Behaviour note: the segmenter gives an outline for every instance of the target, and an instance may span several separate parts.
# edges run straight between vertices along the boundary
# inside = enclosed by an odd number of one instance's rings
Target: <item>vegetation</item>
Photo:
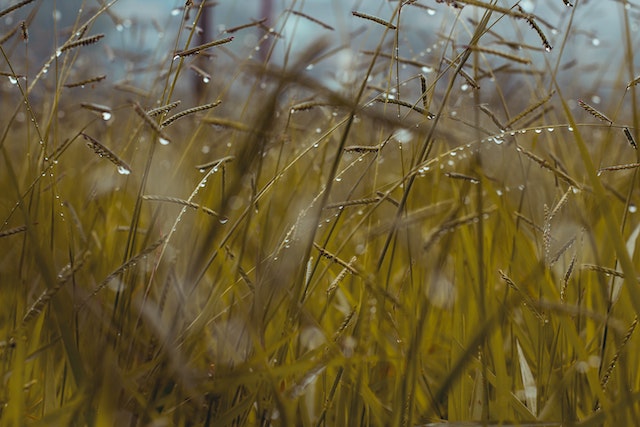
[[[50,1],[0,2],[0,164],[0,418],[3,426],[362,425],[410,426],[447,421],[595,426],[634,425],[640,414],[640,342],[635,331],[640,304],[637,269],[638,117],[635,70],[636,6],[626,0],[604,3],[619,14],[622,34],[609,53],[595,46],[596,3],[578,0],[549,5],[549,16],[536,16],[519,0],[362,1],[362,7],[337,20],[345,29],[305,12],[304,2],[291,1],[277,17],[229,25],[199,44],[197,26],[209,5],[188,1],[155,27],[171,42],[118,50],[109,27],[144,37],[143,23],[117,16],[112,3],[79,1],[70,27],[51,20]],[[312,28],[318,37],[300,44],[300,28]]]

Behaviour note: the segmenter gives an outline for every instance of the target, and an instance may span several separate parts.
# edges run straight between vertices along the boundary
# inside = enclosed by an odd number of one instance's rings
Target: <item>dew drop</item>
[[[173,16],[177,16],[181,13],[181,9],[179,8],[175,8],[171,10],[170,15]]]
[[[428,66],[423,66],[421,69],[422,72],[426,73],[430,73],[434,71],[434,69],[432,67]]]
[[[221,218],[220,216],[218,220],[220,224],[225,224],[230,220],[226,217],[222,216]]]
[[[342,178],[340,177],[336,177],[335,180],[337,182],[341,182],[342,180]]]
[[[205,76],[205,77],[202,78],[203,83],[208,84],[210,82],[210,78]]]
[[[9,82],[14,85],[18,83],[18,79],[16,77],[12,76],[8,76]]]
[[[551,127],[546,129],[548,130],[547,131],[551,133],[552,131],[553,133],[555,129]]]
[[[436,14],[436,10],[429,8],[427,10],[427,14],[430,16],[434,16]]]
[[[601,100],[601,98],[597,95],[595,95],[591,97],[592,102],[595,104],[600,104]]]
[[[591,41],[592,45],[597,47],[598,46],[599,46],[601,42],[600,41],[598,38],[594,37]]]
[[[628,210],[631,213],[636,213],[637,211],[637,206],[634,204],[630,204]]]
[[[537,134],[541,134],[542,133],[542,129],[536,129],[533,131]]]
[[[460,86],[461,91],[465,92],[466,91],[469,89],[469,85],[465,83]]]
[[[568,125],[567,129],[569,132],[573,132],[574,131],[573,127],[569,126]]]
[[[112,118],[112,114],[109,112],[102,112],[101,115],[103,120],[106,121],[110,120]]]
[[[314,66],[314,64],[309,64],[306,68],[307,71],[313,70]]]
[[[166,146],[166,145],[170,144],[170,140],[163,137],[159,137],[159,143]]]
[[[320,128],[316,128],[315,131],[316,133],[320,134],[322,131],[322,129]]]
[[[60,57],[62,53],[63,52],[59,49],[57,50],[56,51],[55,56],[58,57]]]
[[[131,170],[125,166],[121,165],[118,165],[117,168],[118,173],[122,175],[129,175],[131,172]]]

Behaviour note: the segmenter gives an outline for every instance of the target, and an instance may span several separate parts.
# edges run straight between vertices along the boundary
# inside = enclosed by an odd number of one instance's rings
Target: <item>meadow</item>
[[[638,279],[638,133],[637,74],[638,5],[627,1],[556,0],[537,14],[529,0],[381,0],[355,3],[354,9],[329,21],[306,12],[304,0],[289,0],[271,17],[243,16],[240,25],[224,22],[226,3],[182,1],[162,21],[142,22],[116,13],[117,1],[78,1],[70,21],[51,8],[57,2],[0,0],[0,426],[291,426],[386,426],[449,425],[628,426],[640,420],[640,340],[635,332],[640,306]],[[616,29],[599,21],[602,4],[615,13]],[[197,27],[211,7],[217,24]]]

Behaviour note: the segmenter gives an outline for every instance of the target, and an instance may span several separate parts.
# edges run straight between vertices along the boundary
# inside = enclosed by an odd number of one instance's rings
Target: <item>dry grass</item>
[[[633,425],[639,414],[640,376],[635,363],[640,350],[636,329],[640,300],[636,267],[638,180],[636,78],[632,26],[634,9],[615,4],[625,27],[616,51],[594,71],[574,52],[594,49],[596,57],[609,55],[584,39],[598,22],[584,18],[595,5],[578,1],[550,6],[553,16],[535,16],[506,1],[381,1],[339,17],[352,28],[310,15],[300,2],[292,2],[271,22],[246,16],[204,41],[197,41],[197,26],[206,6],[192,1],[157,26],[171,43],[137,53],[119,50],[109,65],[104,60],[117,46],[104,27],[127,28],[107,3],[84,4],[67,28],[52,24],[44,34],[32,23],[50,16],[45,2],[0,2],[0,107],[0,302],[0,417],[2,425],[305,425],[416,425],[455,422],[598,426]],[[301,49],[291,28],[310,24],[319,37]],[[243,48],[246,34],[259,34],[256,44]],[[126,31],[143,33],[143,24],[135,21]],[[57,43],[42,57],[37,46]]]

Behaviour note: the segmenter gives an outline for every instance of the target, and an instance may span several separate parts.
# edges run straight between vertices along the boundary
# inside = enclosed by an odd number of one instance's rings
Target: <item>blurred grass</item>
[[[232,42],[202,49],[196,56],[173,56],[193,47],[202,5],[184,8],[164,26],[172,48],[160,45],[145,59],[121,51],[109,66],[103,62],[109,38],[89,40],[103,28],[125,22],[104,4],[79,7],[71,27],[20,37],[47,10],[43,1],[30,2],[15,10],[0,2],[1,34],[10,35],[2,44],[0,209],[0,302],[1,425],[422,425],[433,423],[576,425],[633,425],[638,416],[637,317],[640,301],[637,286],[637,154],[622,129],[638,141],[634,67],[634,7],[619,7],[624,27],[620,55],[594,72],[574,55],[594,23],[581,20],[594,6],[586,2],[553,6],[554,18],[530,15],[511,2],[386,2],[344,18],[363,31],[335,39],[331,25],[320,26],[319,39],[298,50],[288,30],[306,19],[303,5],[293,1],[265,30],[257,24],[238,30]],[[416,17],[439,29],[429,44],[416,40]],[[259,47],[273,50],[256,60],[254,46],[242,47],[240,32],[260,34]],[[212,78],[194,95],[191,88],[196,63]],[[485,49],[499,50],[532,61],[524,65]],[[180,100],[173,110],[152,115],[145,112]],[[103,74],[107,79],[73,87],[64,86]],[[56,44],[45,58],[36,53],[52,39]],[[176,121],[164,122],[172,115],[200,106]],[[109,78],[119,68],[128,69],[122,81]],[[542,37],[555,48],[546,53]],[[620,164],[626,169],[602,170]]]

